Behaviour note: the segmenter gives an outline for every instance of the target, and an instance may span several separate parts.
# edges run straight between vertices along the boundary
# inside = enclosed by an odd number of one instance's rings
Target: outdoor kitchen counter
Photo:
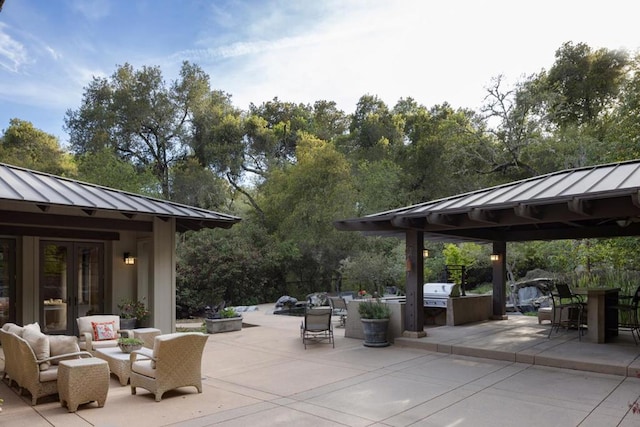
[[[492,295],[487,295],[466,294],[466,296],[454,297],[447,298],[446,320],[446,326],[453,326],[488,320],[492,317]]]
[[[573,292],[578,295],[587,296],[587,336],[590,342],[604,343],[614,336],[618,336],[618,312],[611,307],[617,303],[620,288],[574,288]]]

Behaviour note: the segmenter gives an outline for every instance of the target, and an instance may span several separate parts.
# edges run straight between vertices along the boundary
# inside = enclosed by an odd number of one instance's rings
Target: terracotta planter
[[[218,333],[237,331],[241,330],[243,317],[234,317],[232,318],[210,319],[205,319],[207,333],[211,334]]]
[[[390,345],[387,339],[387,332],[389,323],[389,319],[361,319],[364,335],[364,341],[363,345],[369,347],[385,347]]]

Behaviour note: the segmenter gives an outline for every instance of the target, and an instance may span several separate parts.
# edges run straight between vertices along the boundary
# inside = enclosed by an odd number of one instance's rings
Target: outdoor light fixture
[[[493,261],[499,261],[500,257],[500,255],[498,254],[491,254],[490,256],[490,260]]]
[[[429,251],[428,249],[424,249],[423,252],[423,258],[428,258],[429,256]]]
[[[125,252],[123,256],[124,262],[127,265],[134,265],[135,263],[135,259],[129,252]]]

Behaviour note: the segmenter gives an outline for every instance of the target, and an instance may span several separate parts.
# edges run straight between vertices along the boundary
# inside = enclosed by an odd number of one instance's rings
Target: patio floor
[[[155,402],[151,394],[140,388],[135,397],[112,376],[106,406],[99,409],[95,403],[81,406],[75,414],[61,407],[56,397],[42,398],[36,407],[29,406],[30,400],[1,382],[0,396],[4,401],[0,425],[19,426],[292,426],[408,426],[640,426],[640,414],[633,414],[628,406],[640,397],[639,360],[640,346],[635,346],[629,332],[622,332],[615,343],[597,344],[577,340],[577,331],[560,332],[547,339],[548,325],[538,325],[535,318],[511,315],[508,320],[487,322],[466,326],[426,328],[428,337],[417,339],[401,338],[387,348],[366,348],[360,340],[344,338],[344,329],[335,327],[336,345],[316,344],[304,349],[299,334],[300,318],[271,315],[272,304],[260,306],[260,311],[244,313],[244,322],[258,327],[244,327],[242,331],[210,335],[203,358],[203,393],[199,394],[191,387],[165,393],[162,402]]]

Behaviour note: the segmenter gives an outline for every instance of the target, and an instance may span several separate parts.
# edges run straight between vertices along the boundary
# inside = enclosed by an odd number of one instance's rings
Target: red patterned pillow
[[[114,321],[110,322],[91,322],[93,331],[93,337],[96,341],[117,339],[117,333],[115,323]]]

